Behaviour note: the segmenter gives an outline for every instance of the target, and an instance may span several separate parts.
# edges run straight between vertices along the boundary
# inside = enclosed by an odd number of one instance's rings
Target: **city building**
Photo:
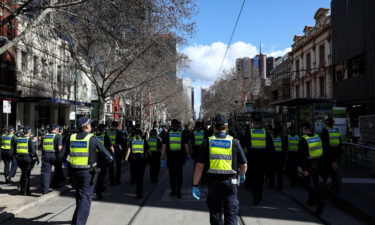
[[[375,26],[375,1],[348,1],[332,0],[332,45],[333,49],[332,60],[334,71],[334,80],[333,84],[334,92],[334,97],[339,105],[347,107],[347,112],[349,113],[351,126],[358,127],[358,116],[371,115],[375,114]]]
[[[273,102],[281,101],[290,99],[291,95],[290,84],[291,86],[291,66],[292,62],[290,53],[287,53],[287,54],[280,58],[274,63],[273,68],[269,74],[270,74],[271,80],[271,94],[270,101]]]
[[[292,98],[332,98],[332,86],[331,63],[331,24],[330,20],[329,9],[323,8],[319,8],[315,14],[314,18],[316,22],[314,26],[305,26],[303,31],[305,35],[301,36],[295,35],[291,53],[292,63],[292,70],[293,70],[291,82]]]
[[[91,83],[84,73],[73,66],[68,44],[65,40],[50,35],[47,30],[42,28],[37,31],[33,31],[27,35],[23,41],[18,43],[17,48],[17,55],[16,78],[17,82],[16,119],[12,124],[17,126],[22,125],[30,125],[33,129],[55,123],[62,125],[74,126],[74,121],[80,116],[90,115],[91,107]],[[20,32],[24,28],[26,21],[22,16],[19,23]]]

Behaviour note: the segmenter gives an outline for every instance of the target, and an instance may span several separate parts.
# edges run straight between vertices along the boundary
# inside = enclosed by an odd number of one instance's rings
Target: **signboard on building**
[[[253,112],[254,111],[253,107],[253,103],[246,103],[245,107],[246,105],[246,112]]]
[[[75,112],[70,112],[69,117],[70,120],[75,120],[76,119],[76,115]]]
[[[346,107],[333,107],[332,110],[332,116],[334,120],[334,128],[338,129],[343,137],[345,138],[347,134],[347,115]]]
[[[5,100],[3,100],[3,113],[10,114],[11,114],[11,101]]]

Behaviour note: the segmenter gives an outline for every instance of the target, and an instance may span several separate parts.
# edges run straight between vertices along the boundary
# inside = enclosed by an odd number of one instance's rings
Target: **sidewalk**
[[[358,178],[351,176],[347,175],[343,175],[341,188],[340,192],[335,192],[330,189],[330,184],[323,186],[323,191],[327,199],[329,200],[337,206],[365,222],[371,224],[375,224],[375,177],[362,177]]]

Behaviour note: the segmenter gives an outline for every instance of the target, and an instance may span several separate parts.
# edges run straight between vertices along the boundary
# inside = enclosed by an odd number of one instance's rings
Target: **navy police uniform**
[[[129,143],[130,154],[129,157],[129,162],[134,171],[134,177],[133,177],[136,185],[137,193],[137,198],[142,198],[143,196],[143,186],[144,174],[147,162],[149,146],[147,141],[146,140],[142,138],[138,139],[136,138],[132,138]]]
[[[219,174],[211,171],[212,167],[208,169],[207,175],[208,195],[207,200],[207,204],[210,211],[210,223],[213,225],[220,225],[224,224],[228,225],[238,225],[237,217],[239,209],[239,202],[237,198],[238,187],[237,184],[237,177],[235,173],[227,174]],[[247,164],[247,159],[239,142],[237,139],[233,139],[232,144],[232,171],[237,171],[239,165]],[[210,140],[205,140],[202,151],[197,152],[196,162],[210,165],[210,149]],[[213,136],[217,139],[225,139],[230,136],[224,133],[217,133]],[[224,223],[222,217],[224,212]]]
[[[98,158],[102,157],[110,161],[114,160],[111,155],[100,141],[92,135],[86,132],[81,131],[79,133],[71,135],[70,139],[67,143],[66,154],[69,154],[70,158],[70,169],[72,184],[75,190],[76,206],[72,221],[72,225],[85,225],[89,215],[91,204],[93,191],[98,171],[96,165],[97,167]],[[89,123],[89,119],[82,117],[78,120],[79,127],[82,127],[88,123]]]
[[[102,195],[105,190],[105,183],[106,177],[108,170],[108,165],[109,167],[108,161],[104,158],[103,157],[99,157],[98,160],[98,166],[100,169],[96,186],[96,195],[98,199],[98,200],[102,199]],[[112,146],[111,140],[110,139],[108,135],[103,133],[96,133],[95,135],[98,139],[104,146],[107,150],[111,148]]]
[[[147,141],[148,144],[151,152],[150,165],[150,172],[151,182],[153,183],[157,183],[158,181],[160,169],[160,160],[161,154],[162,142],[160,138],[158,137],[150,137]]]
[[[109,176],[111,185],[120,184],[121,184],[122,161],[124,159],[125,155],[125,150],[127,146],[126,139],[123,132],[122,131],[114,130],[110,130],[106,132],[109,137],[110,137],[112,145],[114,146],[115,152],[113,156],[115,160],[110,164],[109,169]]]
[[[6,182],[6,183],[10,183],[12,177],[14,177],[17,169],[17,164],[15,160],[14,161],[14,156],[16,152],[17,142],[17,136],[13,134],[4,134],[1,138],[1,157],[4,162],[4,174]]]
[[[43,141],[42,157],[41,180],[42,194],[48,194],[50,187],[52,170],[52,166],[54,166],[55,170],[52,183],[54,188],[58,187],[61,179],[60,176],[62,173],[60,165],[60,160],[58,156],[59,154],[59,147],[62,148],[62,137],[58,134],[50,133],[45,135]]]

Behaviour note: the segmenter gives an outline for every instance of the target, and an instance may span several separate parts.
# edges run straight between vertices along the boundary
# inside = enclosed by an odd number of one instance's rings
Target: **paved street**
[[[145,198],[141,200],[135,199],[135,187],[129,185],[129,175],[127,171],[124,177],[122,185],[109,188],[102,201],[93,201],[88,224],[95,225],[107,224],[114,225],[120,224],[149,225],[175,224],[192,225],[204,225],[209,224],[209,220],[208,211],[204,199],[197,201],[193,199],[190,194],[190,188],[192,173],[192,166],[190,162],[185,168],[185,178],[184,191],[182,200],[177,200],[169,197],[168,183],[168,174],[166,170],[162,171],[160,182],[156,185],[149,183],[148,169],[146,172]],[[307,195],[299,188],[294,189],[287,189],[285,193],[270,189],[266,189],[264,196],[264,200],[260,206],[252,207],[250,193],[241,189],[239,197],[241,204],[240,215],[241,213],[241,223],[248,225],[251,224],[259,224],[263,225],[274,224],[321,224],[360,225],[362,223],[333,206],[329,204],[321,218],[317,218],[300,203],[293,200],[293,197],[303,203]],[[70,224],[75,205],[74,192],[71,191],[58,196],[51,198],[47,201],[43,201],[16,214],[14,219],[8,221],[1,224],[8,225],[61,224]],[[12,195],[3,195],[0,199],[12,199],[16,202],[26,198],[22,196]],[[206,190],[203,189],[203,197],[205,197]]]

